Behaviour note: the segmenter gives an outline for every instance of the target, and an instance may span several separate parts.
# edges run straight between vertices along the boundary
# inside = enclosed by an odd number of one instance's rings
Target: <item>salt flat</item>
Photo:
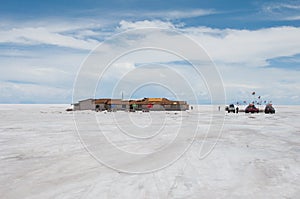
[[[254,114],[229,114],[222,112],[216,113],[215,120],[224,121],[222,133],[212,130],[207,133],[211,123],[210,107],[202,106],[198,109],[185,112],[156,112],[144,113],[138,112],[132,113],[122,112],[110,113],[86,111],[78,112],[74,116],[72,112],[63,111],[68,105],[0,105],[0,198],[157,198],[289,198],[298,198],[300,194],[300,106],[276,106],[276,115]],[[172,144],[179,134],[177,130],[181,128],[181,139],[173,147],[170,154],[153,157],[152,163],[148,159],[134,162],[130,159],[123,158],[116,153],[110,153],[105,143],[96,146],[101,146],[106,156],[102,165],[97,155],[83,146],[84,136],[94,136],[97,141],[98,132],[97,127],[115,147],[132,154],[136,153],[147,154],[162,150],[164,145]],[[161,167],[160,163],[176,154],[171,152],[180,152],[179,147],[192,144],[180,158],[172,164]],[[133,173],[134,169],[147,172],[137,174]],[[85,144],[92,147],[98,142]],[[94,118],[98,126],[89,119]],[[106,167],[111,163],[113,168]]]

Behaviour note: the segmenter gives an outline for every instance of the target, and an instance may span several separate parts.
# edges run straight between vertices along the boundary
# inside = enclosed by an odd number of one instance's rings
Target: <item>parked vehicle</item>
[[[229,113],[231,112],[235,113],[236,110],[234,104],[229,104],[231,105],[227,106],[225,110]]]
[[[245,112],[246,113],[259,113],[259,109],[254,106],[256,105],[252,104],[250,104],[246,107]]]
[[[275,114],[275,110],[272,105],[273,104],[267,104],[265,108],[265,113],[268,114]]]

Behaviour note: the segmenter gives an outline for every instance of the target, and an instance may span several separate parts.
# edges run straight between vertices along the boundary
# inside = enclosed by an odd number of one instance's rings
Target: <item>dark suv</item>
[[[250,104],[246,107],[245,112],[246,113],[259,113],[259,109],[254,106],[256,105],[252,104]]]
[[[267,104],[265,108],[265,113],[268,114],[275,114],[275,110],[272,105],[273,104]]]

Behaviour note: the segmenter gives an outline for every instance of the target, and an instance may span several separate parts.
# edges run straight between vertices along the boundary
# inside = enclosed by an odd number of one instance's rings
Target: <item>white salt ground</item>
[[[152,153],[160,149],[167,141],[172,142],[181,123],[181,115],[184,119],[184,132],[194,131],[193,124],[199,120],[199,132],[196,136],[192,145],[180,159],[173,164],[163,169],[145,174],[129,174],[110,169],[96,161],[85,149],[81,143],[75,127],[73,113],[64,111],[67,105],[0,105],[0,198],[7,199],[30,198],[62,198],[66,199],[79,198],[185,198],[299,198],[300,192],[300,106],[276,106],[276,115],[254,114],[228,114],[221,111],[217,117],[219,119],[225,118],[223,130],[221,136],[216,132],[206,135],[202,133],[208,129],[210,122],[210,108],[206,106],[195,107],[194,110],[182,113],[178,112],[128,113],[124,112],[110,113],[84,111],[76,113],[76,119],[86,122],[84,127],[89,128],[89,117],[96,117],[102,131],[115,146],[130,152]],[[138,145],[133,138],[120,133],[120,128],[137,136],[153,136],[154,142],[148,141]],[[200,158],[203,141],[210,146],[215,146],[209,154]],[[152,135],[151,132],[157,132],[161,121],[165,121],[163,131],[157,135]],[[148,166],[148,162],[135,162],[140,167]],[[149,130],[141,131],[136,131],[136,127]],[[191,137],[186,137],[185,143]],[[116,117],[119,126],[116,125]],[[112,155],[112,159],[117,157]]]

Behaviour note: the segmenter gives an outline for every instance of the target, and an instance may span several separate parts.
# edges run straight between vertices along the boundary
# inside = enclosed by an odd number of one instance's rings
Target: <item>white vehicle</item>
[[[229,104],[231,105],[227,106],[225,110],[229,113],[231,112],[235,113],[236,110],[234,104]]]

